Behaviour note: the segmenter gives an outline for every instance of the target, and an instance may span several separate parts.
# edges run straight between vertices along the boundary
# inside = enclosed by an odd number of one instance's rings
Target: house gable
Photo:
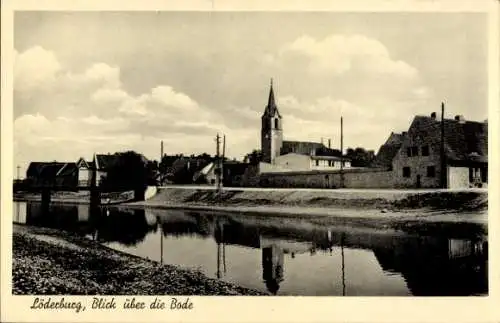
[[[87,169],[91,168],[89,166],[89,163],[86,162],[84,158],[81,157],[76,163],[76,165],[79,169],[83,168]]]
[[[392,162],[396,155],[398,154],[403,143],[404,138],[406,135],[406,133],[400,133],[402,134],[392,132],[384,144],[380,147],[375,159],[373,163],[374,166],[388,167],[392,167]]]

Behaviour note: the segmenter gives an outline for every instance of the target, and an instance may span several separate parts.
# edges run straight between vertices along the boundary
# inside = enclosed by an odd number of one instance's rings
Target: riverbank
[[[161,188],[155,196],[144,202],[123,203],[122,206],[134,208],[169,209],[180,209],[192,211],[209,211],[221,213],[264,215],[299,218],[322,224],[362,225],[381,228],[406,226],[425,223],[472,223],[487,226],[487,191],[474,190],[460,191],[403,191],[381,190],[285,190],[255,189],[249,190],[227,189],[220,196],[211,188],[174,187],[176,188]]]
[[[90,204],[90,192],[88,191],[68,192],[65,191],[61,192],[53,192],[51,195],[51,202],[59,203],[76,204]],[[126,191],[128,192],[123,192],[101,193],[101,204],[115,204],[124,203],[132,201],[134,197],[132,191]],[[41,193],[19,192],[15,192],[13,198],[13,202],[41,202]]]
[[[225,188],[220,194],[212,188],[190,187],[164,187],[158,189],[156,195],[142,203],[146,205],[177,205],[192,206],[202,205],[237,207],[282,206],[317,208],[347,208],[379,210],[398,211],[417,209],[427,209],[432,211],[478,212],[487,210],[488,204],[488,197],[487,190],[420,190],[354,190],[274,189],[249,189]]]
[[[449,213],[476,212],[487,212],[488,204],[488,191],[483,189],[445,190],[352,190],[344,189],[329,190],[323,189],[280,189],[258,188],[226,188],[219,194],[213,187],[191,186],[174,186],[154,188],[154,194],[150,194],[146,201],[133,203],[133,192],[101,193],[103,203],[139,205],[155,207],[182,207],[251,208],[258,212],[261,207],[289,208],[302,209],[340,209],[373,210],[384,212],[405,212],[414,210]],[[54,192],[51,198],[52,202],[89,204],[90,194],[87,190],[78,192]],[[23,192],[14,193],[14,201],[41,201],[40,194]]]
[[[70,233],[52,229],[18,225],[13,224],[13,295],[28,295],[35,294],[48,295],[166,295],[268,295],[261,292],[248,289],[207,277],[200,272],[183,269],[170,265],[166,265],[113,250],[91,240]]]

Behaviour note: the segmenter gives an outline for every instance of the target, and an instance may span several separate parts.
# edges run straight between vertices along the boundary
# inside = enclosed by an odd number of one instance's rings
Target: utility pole
[[[20,178],[20,166],[19,165],[15,168],[17,168],[17,180],[21,179]]]
[[[343,118],[341,115],[340,124],[340,149],[341,153],[340,166],[340,188],[343,188],[344,184],[343,165],[344,167],[343,154]]]
[[[441,164],[441,188],[446,188],[447,186],[446,180],[447,178],[447,170],[445,157],[444,128],[444,102],[442,102],[441,107],[441,121],[440,125],[441,131],[440,154]]]
[[[216,180],[217,190],[220,194],[222,181],[221,182],[222,169],[221,165],[220,146],[220,142],[221,138],[219,134],[220,133],[217,133],[216,140],[216,163],[215,167],[216,173]]]
[[[226,147],[226,137],[224,133],[223,137],[222,154],[222,156],[220,164],[220,169],[221,175],[220,182],[221,180],[220,190],[222,190],[223,183],[224,177],[224,166]]]

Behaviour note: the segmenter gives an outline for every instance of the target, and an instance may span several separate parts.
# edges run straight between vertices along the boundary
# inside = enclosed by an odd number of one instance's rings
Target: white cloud
[[[157,145],[161,139],[170,144],[175,153],[193,151],[212,152],[212,135],[228,130],[217,113],[200,104],[187,95],[167,85],[158,85],[146,93],[135,95],[129,93],[123,88],[120,77],[120,69],[103,63],[94,64],[80,73],[65,68],[50,51],[38,47],[19,54],[16,66],[17,79],[15,105],[24,113],[17,116],[14,123],[15,147],[17,163],[26,164],[31,160],[72,160],[81,155],[89,156],[94,152],[110,152],[126,149],[135,149],[154,159]],[[32,77],[30,73],[36,72],[36,54],[40,54],[44,60],[51,63],[45,72]],[[145,140],[154,140],[154,144]]]
[[[112,88],[116,88],[120,87],[121,82],[120,81],[120,71],[118,67],[113,67],[103,63],[96,63],[86,70],[83,76],[85,80],[101,83],[104,87],[105,86]]]
[[[15,52],[14,63],[14,88],[19,90],[30,91],[52,85],[54,83],[58,73],[60,72],[62,68],[54,53],[50,52],[39,46],[31,48],[22,53]]]
[[[391,131],[396,131],[400,129],[388,129],[387,125],[397,123],[405,125],[406,119],[399,114],[391,113],[390,109],[381,109],[374,107],[360,106],[344,100],[336,100],[330,97],[324,97],[311,101],[303,101],[291,96],[278,98],[281,113],[283,117],[284,138],[290,140],[306,140],[318,142],[323,138],[332,138],[335,147],[339,149],[340,137],[340,116],[344,118],[344,147],[363,147],[369,149],[377,150]]]
[[[170,107],[174,109],[185,110],[194,110],[199,109],[199,105],[187,95],[183,93],[176,92],[172,87],[168,86],[159,86],[152,89],[151,94],[151,99],[155,100],[162,104],[168,105]]]
[[[317,73],[331,73],[340,74],[348,72],[354,69],[370,73],[387,74],[397,77],[411,78],[415,78],[418,74],[417,70],[405,62],[398,60],[393,60],[390,56],[389,52],[383,44],[377,40],[360,35],[331,35],[321,40],[317,40],[309,36],[305,35],[282,47],[280,54],[281,58],[290,55],[304,56],[310,61],[311,71]]]
[[[96,90],[91,96],[92,100],[97,103],[110,104],[115,103],[119,103],[129,98],[129,95],[124,91],[120,89],[99,88],[101,89]]]

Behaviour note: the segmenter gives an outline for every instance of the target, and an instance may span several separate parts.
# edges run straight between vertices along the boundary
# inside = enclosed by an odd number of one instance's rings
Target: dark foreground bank
[[[18,295],[34,294],[55,295],[61,294],[80,295],[268,295],[261,292],[248,289],[206,277],[202,273],[178,268],[170,265],[164,265],[151,261],[112,250],[93,241],[61,231],[51,229],[26,226],[13,225],[13,294]]]

